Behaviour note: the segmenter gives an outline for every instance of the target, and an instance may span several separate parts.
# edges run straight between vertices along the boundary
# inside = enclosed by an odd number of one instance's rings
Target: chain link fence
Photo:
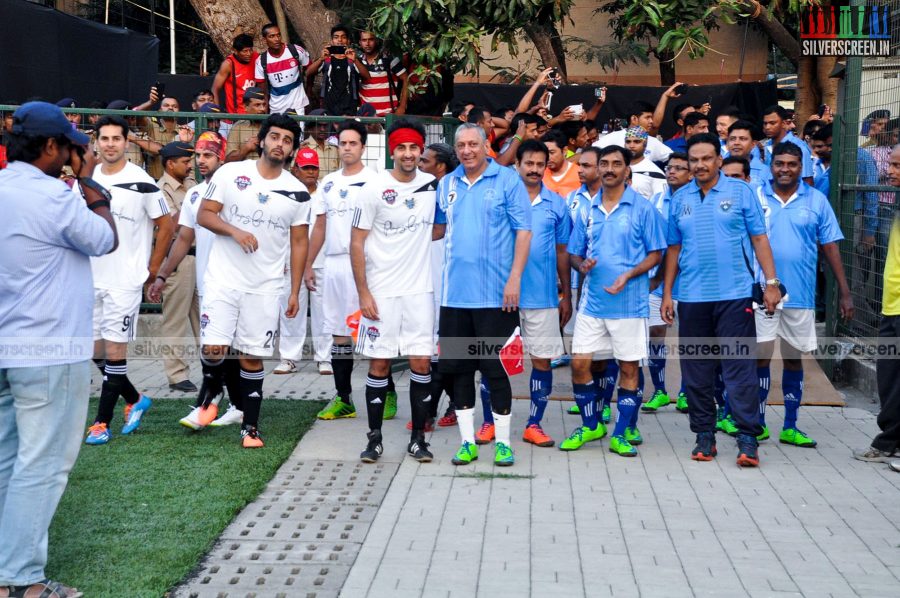
[[[848,342],[864,346],[872,345],[876,336],[881,311],[884,266],[891,223],[900,200],[899,189],[889,186],[887,180],[888,158],[892,148],[900,142],[900,55],[882,58],[847,58],[845,71],[839,86],[838,109],[834,123],[831,200],[846,239],[842,246],[842,257],[857,315],[851,322],[837,319],[837,309],[828,309],[827,327],[830,334],[847,338]],[[900,53],[900,0],[859,2],[855,5],[888,6],[890,13],[891,55]],[[836,307],[837,293],[833,280],[828,289],[828,305]]]

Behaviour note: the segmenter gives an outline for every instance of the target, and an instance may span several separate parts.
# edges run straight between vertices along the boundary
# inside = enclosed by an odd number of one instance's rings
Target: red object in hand
[[[524,372],[524,347],[520,332],[520,327],[516,327],[512,335],[504,344],[499,353],[501,363],[508,376],[512,376],[520,374]]]
[[[360,320],[362,316],[361,310],[357,310],[357,311],[350,315],[346,319],[346,323],[348,327],[353,331],[351,335],[355,345],[357,341],[360,323]]]

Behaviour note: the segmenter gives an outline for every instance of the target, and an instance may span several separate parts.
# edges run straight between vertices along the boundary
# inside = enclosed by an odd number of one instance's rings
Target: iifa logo
[[[889,8],[885,6],[851,6],[849,0],[836,0],[807,6],[800,13],[800,32],[801,48],[803,56],[836,56],[881,57],[891,56],[891,37],[889,27]]]

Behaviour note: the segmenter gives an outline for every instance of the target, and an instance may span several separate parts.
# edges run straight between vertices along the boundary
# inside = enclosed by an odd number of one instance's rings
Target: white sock
[[[474,408],[468,409],[456,409],[456,415],[462,442],[468,442],[474,445],[475,443],[474,418]]]
[[[495,442],[501,442],[511,447],[510,440],[511,414],[501,415],[494,413],[493,414],[495,425]]]

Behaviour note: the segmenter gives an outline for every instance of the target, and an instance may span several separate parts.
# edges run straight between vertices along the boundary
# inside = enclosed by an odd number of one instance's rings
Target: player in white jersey
[[[175,225],[162,194],[155,181],[139,167],[126,160],[129,128],[127,122],[120,117],[107,116],[100,119],[96,127],[101,166],[94,174],[94,179],[112,193],[111,212],[115,220],[119,237],[118,248],[107,255],[91,258],[95,294],[94,313],[94,358],[104,375],[97,415],[89,429],[85,443],[94,445],[107,443],[112,437],[109,428],[118,397],[122,396],[126,402],[124,434],[132,433],[139,425],[142,417],[152,404],[150,398],[137,392],[127,376],[127,343],[134,338],[143,285],[154,278],[167,248],[166,240],[172,238]],[[158,237],[161,241],[151,251],[154,227],[158,227]]]
[[[444,227],[440,225],[440,235],[434,235],[436,177],[417,170],[418,162],[424,148],[425,129],[418,121],[402,118],[393,123],[387,133],[388,147],[394,162],[392,170],[381,173],[362,188],[357,198],[351,235],[351,262],[362,314],[358,332],[357,351],[371,359],[366,384],[366,401],[369,427],[367,448],[360,455],[364,462],[376,462],[382,453],[382,422],[384,414],[391,360],[399,356],[408,356],[410,365],[410,395],[412,430],[407,453],[419,462],[430,462],[433,457],[424,438],[425,425],[429,412],[431,378],[430,363],[433,350],[434,326],[433,287],[431,273],[431,244],[433,236],[442,236]]]
[[[326,176],[319,191],[322,200],[316,204],[316,219],[310,243],[310,251],[305,276],[307,287],[314,291],[319,283],[323,288],[323,332],[333,336],[332,363],[336,394],[326,407],[316,416],[323,421],[357,416],[352,399],[351,379],[353,364],[352,330],[347,319],[359,310],[357,294],[350,261],[350,239],[356,196],[366,183],[376,178],[377,174],[362,162],[367,136],[366,126],[356,120],[345,120],[338,127],[339,152],[342,168]],[[311,266],[321,250],[325,252],[324,279],[317,282]],[[396,394],[393,392],[393,412],[396,413]]]
[[[240,392],[244,415],[241,431],[242,444],[246,449],[264,446],[258,430],[264,374],[262,358],[272,355],[278,327],[280,299],[284,282],[283,267],[289,256],[291,267],[291,292],[286,315],[293,318],[298,312],[298,294],[307,253],[310,197],[306,187],[284,169],[285,162],[300,144],[300,126],[286,114],[271,114],[259,130],[260,159],[229,163],[221,166],[210,181],[196,221],[215,234],[204,281],[204,294],[201,309],[201,337],[204,377],[201,392],[203,404],[198,419],[203,424],[209,424],[218,412],[212,400],[221,391],[226,353],[231,346],[240,353]]]
[[[187,190],[178,221],[179,226],[177,236],[147,293],[148,298],[155,303],[161,301],[167,278],[176,270],[195,242],[196,266],[196,283],[201,302],[204,294],[203,280],[215,234],[196,223],[197,214],[210,180],[225,158],[226,141],[218,132],[208,131],[200,135],[194,150],[197,169],[203,178],[203,182]],[[237,359],[228,359],[225,364],[226,368],[224,378],[231,402],[227,412],[211,423],[212,427],[241,423],[243,414],[240,408],[239,381],[240,370]],[[198,419],[201,405],[198,401],[188,415],[179,420],[180,424],[196,431],[203,427]],[[220,393],[212,401],[218,405],[222,397]]]

